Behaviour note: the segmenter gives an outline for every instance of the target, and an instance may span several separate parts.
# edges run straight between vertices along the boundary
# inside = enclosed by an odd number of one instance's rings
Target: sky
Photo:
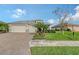
[[[0,21],[9,22],[19,21],[26,20],[33,20],[40,19],[46,21],[48,21],[50,23],[56,23],[58,20],[57,16],[53,13],[51,12],[57,8],[61,8],[66,10],[64,11],[69,10],[69,13],[71,17],[73,17],[74,20],[71,22],[74,23],[79,24],[79,5],[75,4],[0,4]]]

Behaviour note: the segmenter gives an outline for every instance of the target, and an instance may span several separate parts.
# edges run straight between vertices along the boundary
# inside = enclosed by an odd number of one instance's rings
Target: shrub
[[[68,28],[67,31],[71,31],[72,30]]]
[[[44,39],[44,34],[39,35],[37,32],[33,37],[33,41],[35,39]]]
[[[60,29],[56,28],[55,31],[60,31]]]
[[[7,23],[0,23],[0,33],[4,33],[9,31],[9,27]]]
[[[56,31],[54,30],[48,30],[48,33],[56,33]]]
[[[67,28],[65,29],[63,30],[65,31],[71,31],[71,29]]]

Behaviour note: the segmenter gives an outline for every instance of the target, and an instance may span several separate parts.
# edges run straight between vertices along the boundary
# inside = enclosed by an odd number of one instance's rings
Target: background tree
[[[53,13],[56,15],[59,20],[60,28],[62,33],[64,34],[64,25],[65,21],[69,14],[68,11],[61,8],[56,8]]]
[[[75,36],[74,29],[74,25],[72,25],[72,32],[73,38],[74,40],[74,34]],[[72,21],[73,19],[73,17],[70,17],[69,21]]]

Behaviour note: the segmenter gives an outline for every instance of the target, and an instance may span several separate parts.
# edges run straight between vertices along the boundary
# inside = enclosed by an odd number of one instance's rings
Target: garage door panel
[[[26,32],[26,27],[24,26],[11,26],[10,28],[10,32]]]

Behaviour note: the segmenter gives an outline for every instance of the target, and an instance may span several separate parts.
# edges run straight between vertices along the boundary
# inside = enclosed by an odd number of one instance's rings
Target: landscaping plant
[[[35,25],[36,29],[37,27],[37,32],[39,35],[43,35],[45,32],[46,30],[47,32],[48,25],[43,23],[44,22],[37,22]]]
[[[8,28],[9,28],[8,24],[3,22],[1,22],[0,25],[0,32],[2,33],[10,31],[9,30]]]

